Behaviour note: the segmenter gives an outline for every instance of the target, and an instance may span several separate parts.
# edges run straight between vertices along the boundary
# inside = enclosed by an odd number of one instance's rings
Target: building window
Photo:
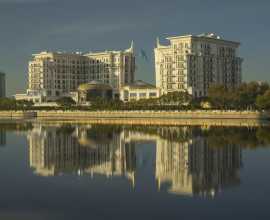
[[[130,93],[130,97],[136,97],[138,95],[135,93]]]
[[[178,89],[184,89],[184,85],[182,84],[178,84]]]
[[[139,97],[146,97],[146,93],[139,93]]]
[[[149,97],[156,97],[156,92],[150,92],[149,95]]]

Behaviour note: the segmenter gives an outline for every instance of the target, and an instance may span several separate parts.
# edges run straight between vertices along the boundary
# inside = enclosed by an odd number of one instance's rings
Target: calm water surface
[[[270,127],[262,127],[167,126],[139,125],[112,125],[29,122],[27,123],[0,123],[0,219],[181,219],[269,219],[270,187]]]

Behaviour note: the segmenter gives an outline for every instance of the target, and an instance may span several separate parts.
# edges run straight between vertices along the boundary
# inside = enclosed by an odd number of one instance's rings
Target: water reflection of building
[[[238,168],[242,164],[241,149],[236,147],[230,146],[219,148],[212,148],[208,146],[204,137],[194,136],[194,131],[186,126],[170,126],[142,127],[147,134],[140,132],[140,128],[125,129],[118,126],[88,124],[79,126],[65,125],[54,127],[37,125],[31,132],[28,132],[28,138],[30,142],[30,166],[34,168],[36,174],[47,176],[58,174],[75,173],[89,173],[93,176],[99,174],[109,177],[114,176],[124,176],[132,181],[134,187],[135,183],[136,155],[135,148],[147,142],[156,141],[156,177],[160,189],[166,183],[170,183],[169,193],[191,196],[195,194],[209,195],[214,195],[223,187],[239,183],[238,172]],[[142,148],[140,148],[140,159]]]
[[[6,131],[1,129],[0,130],[0,147],[2,147],[6,145]]]
[[[236,147],[230,146],[223,148],[210,149],[207,145],[204,138],[200,137],[194,138],[194,137],[189,140],[181,143],[173,142],[166,140],[157,140],[156,161],[156,177],[159,189],[163,183],[171,183],[171,187],[168,191],[171,193],[190,196],[197,194],[205,195],[209,194],[213,196],[223,187],[230,185],[239,183],[238,173],[238,169],[242,162],[241,155],[241,149]]]
[[[46,127],[38,126],[28,133],[28,137],[30,144],[30,166],[34,168],[36,174],[47,176],[58,174],[73,173],[80,173],[87,172],[92,174],[96,173],[100,174],[104,174],[108,176],[117,175],[124,175],[134,181],[134,173],[136,166],[135,144],[130,142],[125,142],[125,132],[117,133],[108,132],[101,128],[105,126],[100,126],[76,127],[72,132],[72,128],[58,127]]]

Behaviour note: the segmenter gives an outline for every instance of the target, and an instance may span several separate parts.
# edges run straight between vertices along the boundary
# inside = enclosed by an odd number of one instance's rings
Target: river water
[[[6,123],[1,122],[0,127],[0,219],[269,219],[270,187],[270,127],[183,126],[163,125],[118,125],[108,124],[28,122]]]

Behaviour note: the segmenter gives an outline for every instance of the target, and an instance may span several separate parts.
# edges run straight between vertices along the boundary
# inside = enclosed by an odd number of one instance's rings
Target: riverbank
[[[37,111],[24,111],[18,110],[20,111],[0,111],[0,119],[3,118],[32,118],[37,117]]]
[[[116,118],[122,119],[129,118],[155,118],[178,119],[256,119],[269,120],[270,118],[270,113],[265,113],[249,111],[217,111],[219,110],[207,111],[200,110],[192,111],[136,111],[76,111],[72,111],[52,110],[48,111],[42,110],[38,111],[0,111],[0,118],[26,117],[27,118],[82,118],[107,118],[105,119]]]

